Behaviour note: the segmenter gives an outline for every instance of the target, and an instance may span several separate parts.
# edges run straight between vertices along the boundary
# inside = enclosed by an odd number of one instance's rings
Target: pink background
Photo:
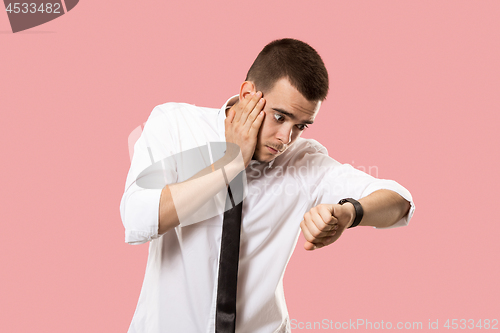
[[[238,88],[256,55],[266,43],[276,38],[293,37],[309,42],[323,57],[331,77],[331,91],[315,123],[302,136],[319,140],[338,161],[376,170],[380,178],[395,179],[411,191],[418,209],[409,227],[383,231],[366,228],[350,229],[336,244],[314,252],[305,252],[301,238],[285,275],[285,290],[290,317],[300,322],[328,320],[413,321],[444,323],[446,319],[500,319],[498,216],[500,92],[500,1],[275,1],[251,1],[110,1],[82,0],[69,14],[25,32],[12,35],[5,11],[0,12],[0,87],[2,179],[0,188],[2,235],[1,243],[0,323],[2,332],[126,332],[138,301],[149,245],[127,246],[118,210],[129,165],[127,139],[130,132],[145,121],[154,106],[171,100],[219,108]]]

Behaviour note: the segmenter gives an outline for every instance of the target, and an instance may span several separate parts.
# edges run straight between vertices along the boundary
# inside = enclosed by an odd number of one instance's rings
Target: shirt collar
[[[234,105],[239,99],[239,95],[235,95],[231,97],[226,101],[226,102],[221,108],[218,113],[217,121],[218,133],[221,141],[225,141],[225,128],[226,110]],[[255,164],[259,164],[261,163],[255,160],[251,160],[249,166]],[[274,158],[272,161],[268,163],[268,167],[271,168],[275,160]]]
[[[239,99],[239,95],[235,95],[231,97],[230,97],[222,107],[219,111],[217,119],[217,123],[218,133],[221,141],[225,141],[225,124],[224,122],[226,118],[226,113],[225,111],[236,103]]]

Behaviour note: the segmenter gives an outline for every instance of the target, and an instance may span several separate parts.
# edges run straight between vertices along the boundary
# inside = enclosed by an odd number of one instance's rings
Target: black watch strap
[[[358,226],[361,221],[363,217],[364,212],[362,207],[360,203],[356,200],[351,198],[347,198],[340,200],[338,204],[342,205],[347,202],[348,202],[354,205],[356,215],[354,220],[352,224],[349,228],[352,228]]]

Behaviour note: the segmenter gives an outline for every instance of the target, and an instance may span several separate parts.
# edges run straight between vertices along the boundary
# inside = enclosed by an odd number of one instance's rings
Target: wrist
[[[238,145],[231,142],[226,142],[226,149],[223,156],[213,164],[217,168],[215,169],[226,166],[235,161],[239,158],[238,157],[241,153],[240,149]]]
[[[350,198],[346,198],[339,201],[339,205],[343,205],[347,203],[351,204],[348,206],[352,206],[354,210],[354,217],[349,223],[347,228],[356,227],[360,223],[362,219],[364,214],[363,209],[361,205],[357,200]]]
[[[347,210],[347,213],[349,217],[349,220],[346,226],[346,228],[350,228],[352,225],[356,217],[356,213],[355,208],[353,204],[349,202],[345,203],[347,204],[342,205],[343,208]]]
[[[226,153],[224,156],[214,163],[214,169],[216,170],[220,169],[224,169],[227,175],[229,183],[231,182],[236,175],[245,170],[245,166],[240,152],[237,152],[237,154],[231,153]]]

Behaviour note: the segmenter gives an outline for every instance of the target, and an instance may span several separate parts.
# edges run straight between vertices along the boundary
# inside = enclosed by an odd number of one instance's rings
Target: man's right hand
[[[263,109],[266,101],[262,98],[262,94],[260,91],[256,93],[249,93],[241,100],[231,107],[225,120],[225,131],[226,141],[237,144],[240,148],[246,168],[248,166],[253,156],[257,142],[257,136],[265,115]]]

